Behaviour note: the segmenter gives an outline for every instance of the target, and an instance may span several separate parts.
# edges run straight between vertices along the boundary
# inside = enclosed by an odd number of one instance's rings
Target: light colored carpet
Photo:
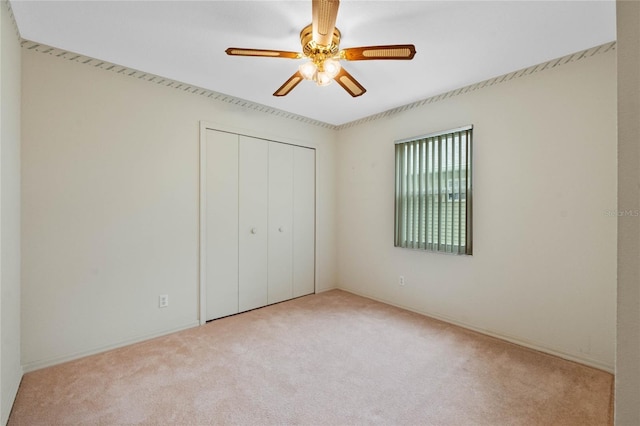
[[[15,403],[8,425],[69,424],[251,424],[349,425],[354,424],[472,425],[612,425],[610,404],[613,375],[495,339],[338,290],[310,296],[215,321],[197,328],[26,374]]]

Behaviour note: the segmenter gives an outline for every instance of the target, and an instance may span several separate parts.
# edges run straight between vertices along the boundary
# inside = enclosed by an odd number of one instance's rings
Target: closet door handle
[[[285,227],[283,226],[279,227],[278,229],[280,233],[284,233],[285,231]]]
[[[253,227],[250,229],[250,233],[253,234],[257,234],[257,228]]]

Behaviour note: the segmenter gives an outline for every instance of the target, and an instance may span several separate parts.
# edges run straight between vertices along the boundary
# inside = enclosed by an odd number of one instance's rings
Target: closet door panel
[[[293,188],[293,297],[297,297],[310,294],[315,292],[315,150],[296,146],[294,152]]]
[[[240,135],[239,158],[239,295],[239,308],[240,312],[267,305],[268,241],[268,223],[267,219],[268,205],[268,148],[269,144],[264,141]]]
[[[238,135],[207,130],[206,139],[206,236],[206,319],[209,320],[237,313],[238,309]]]
[[[293,217],[293,146],[277,143],[269,143],[269,240],[268,249],[269,257],[268,280],[268,304],[275,303],[293,298],[292,276],[293,266],[293,231],[292,227]]]

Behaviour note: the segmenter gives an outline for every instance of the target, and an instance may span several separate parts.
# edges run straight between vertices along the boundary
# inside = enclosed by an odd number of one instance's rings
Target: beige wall
[[[23,51],[23,169],[22,173],[23,223],[22,234],[23,250],[22,357],[25,371],[141,339],[198,324],[198,244],[199,120],[295,140],[316,148],[318,176],[317,249],[317,291],[336,287],[334,192],[335,136],[332,130],[236,106],[48,55],[27,50]],[[158,295],[169,294],[169,308],[158,309]]]
[[[0,225],[0,423],[6,424],[22,375],[20,355],[20,123],[21,51],[17,31],[6,2],[0,1],[0,30],[1,34],[0,57]]]
[[[640,210],[640,23],[640,2],[632,1],[617,1],[618,65],[618,154],[619,158],[618,183],[618,209],[622,212],[631,212],[631,215],[621,216],[618,221],[618,307],[617,314],[618,322],[617,331],[615,424],[623,426],[640,424],[640,223],[640,219],[637,215]]]
[[[338,137],[338,206],[339,286],[353,292],[398,305],[611,371],[614,367],[616,294],[616,217],[606,212],[616,210],[616,54],[612,51],[429,104],[340,131]],[[467,125],[474,124],[474,256],[462,257],[393,248],[394,198],[394,140]],[[405,276],[406,286],[399,287],[398,276]]]

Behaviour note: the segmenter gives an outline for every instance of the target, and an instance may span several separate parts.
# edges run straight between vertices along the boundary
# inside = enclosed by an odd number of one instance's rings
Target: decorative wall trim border
[[[341,130],[356,126],[364,123],[395,115],[402,112],[470,92],[497,84],[507,82],[511,80],[558,67],[573,62],[592,57],[598,54],[602,54],[616,49],[616,41],[614,41],[571,54],[519,70],[470,85],[405,105],[347,123],[341,125],[335,126],[335,130]]]
[[[54,56],[58,58],[67,60],[146,81],[150,83],[158,84],[200,96],[204,96],[213,100],[272,115],[338,131],[383,118],[389,117],[400,113],[409,110],[481,89],[554,68],[611,51],[616,49],[616,41],[610,42],[503,75],[447,92],[340,125],[334,125],[289,112],[185,83],[155,75],[75,53],[27,40],[21,38],[21,44],[24,49]],[[7,0],[1,0],[8,5],[13,19],[13,13]]]
[[[6,8],[9,14],[9,16],[13,26],[18,40],[22,41],[22,37],[21,37],[17,23],[11,4],[8,0],[2,0],[2,6]]]
[[[325,128],[336,129],[334,125],[275,108],[214,91],[134,69],[68,51],[28,40],[22,39],[21,44],[23,49],[50,55],[62,59],[93,67],[156,84],[208,98],[216,101],[239,106],[239,107],[257,111]]]

